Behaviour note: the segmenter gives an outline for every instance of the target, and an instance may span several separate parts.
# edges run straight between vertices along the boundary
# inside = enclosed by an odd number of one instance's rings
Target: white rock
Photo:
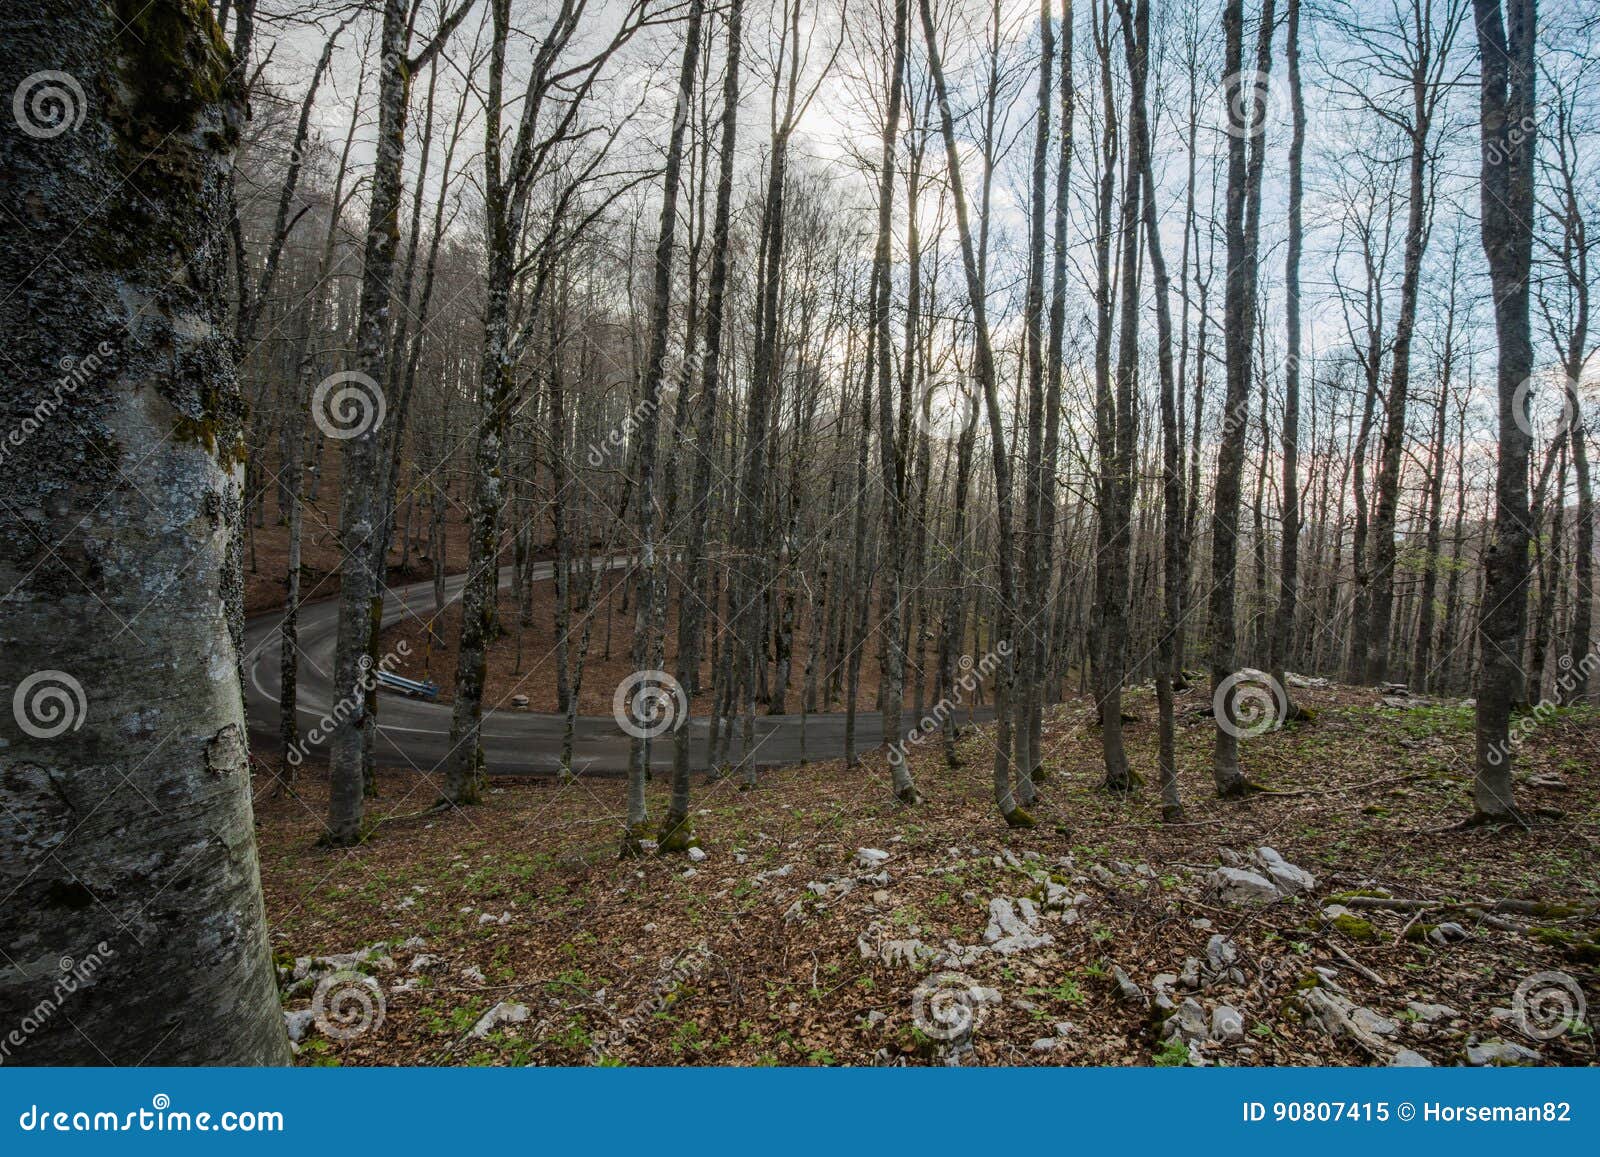
[[[1443,1020],[1454,1019],[1460,1015],[1458,1011],[1446,1005],[1416,1001],[1407,1001],[1407,1007],[1415,1016],[1418,1021],[1425,1024],[1433,1024]]]
[[[1059,1043],[1056,1039],[1047,1037],[1038,1039],[1032,1042],[1031,1047],[1033,1051],[1044,1052],[1052,1051],[1056,1049]]]
[[[1149,1001],[1145,993],[1120,965],[1113,968],[1113,974],[1121,999],[1128,1003],[1144,1005],[1148,1005]]]
[[[1398,1024],[1392,1020],[1364,1007],[1357,1007],[1351,1013],[1351,1019],[1359,1027],[1377,1036],[1392,1036],[1398,1031]]]
[[[1201,987],[1201,963],[1198,957],[1188,956],[1178,977],[1178,983],[1188,990],[1193,990]]]
[[[1198,1002],[1192,998],[1186,998],[1179,1006],[1174,1016],[1169,1019],[1165,1027],[1165,1034],[1168,1038],[1176,1036],[1191,1044],[1208,1039],[1208,1028],[1204,1010]]]
[[[1259,847],[1256,852],[1256,860],[1260,866],[1286,896],[1311,892],[1315,889],[1316,879],[1310,872],[1286,861],[1276,850],[1269,847]]]
[[[1237,1009],[1225,1004],[1220,1004],[1213,1009],[1211,1020],[1211,1034],[1216,1040],[1226,1043],[1242,1040],[1244,1036],[1243,1016]]]
[[[989,901],[989,922],[983,936],[986,943],[992,944],[1007,936],[1025,933],[1028,929],[1018,919],[1011,900],[1003,897],[996,897]]]
[[[913,967],[920,962],[930,960],[938,956],[937,950],[925,944],[919,939],[900,939],[883,942],[878,954],[883,963],[891,967],[901,966]]]
[[[314,1022],[314,1013],[311,1008],[284,1012],[285,1023],[289,1038],[293,1042],[297,1044],[303,1040],[305,1035]]]
[[[1279,900],[1279,891],[1275,884],[1259,874],[1242,868],[1220,867],[1212,872],[1208,879],[1209,888],[1225,903],[1263,905]]]
[[[699,863],[707,859],[707,853],[701,848],[697,846],[691,846],[687,852],[688,858],[693,862]]]
[[[1432,1067],[1432,1062],[1417,1052],[1407,1049],[1402,1049],[1397,1051],[1390,1063],[1392,1067]]]
[[[890,858],[890,853],[881,849],[865,848],[859,848],[856,854],[856,862],[865,869],[872,870],[879,868]]]
[[[1209,938],[1206,949],[1207,963],[1212,973],[1221,973],[1232,967],[1238,960],[1237,946],[1230,938],[1221,934],[1214,934]]]
[[[1475,1066],[1518,1066],[1538,1064],[1543,1058],[1537,1051],[1515,1043],[1498,1040],[1491,1040],[1467,1048],[1467,1064]]]
[[[529,1007],[520,1003],[501,1001],[494,1006],[479,1019],[468,1035],[481,1039],[496,1027],[502,1024],[526,1022],[529,1015]]]
[[[461,972],[461,976],[465,979],[474,983],[481,984],[486,983],[486,977],[480,968],[474,964],[465,968]]]

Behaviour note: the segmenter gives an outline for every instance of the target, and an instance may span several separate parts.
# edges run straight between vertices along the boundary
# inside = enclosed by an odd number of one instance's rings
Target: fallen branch
[[[1315,796],[1365,791],[1373,788],[1411,782],[1416,780],[1429,778],[1428,773],[1414,773],[1405,775],[1385,778],[1361,784],[1325,788],[1280,790],[1261,787],[1256,788],[1257,793],[1282,798]]]
[[[1562,901],[1536,901],[1509,899],[1496,900],[1452,900],[1446,899],[1428,900],[1393,897],[1343,896],[1336,901],[1352,909],[1372,909],[1405,912],[1422,912],[1436,910],[1478,911],[1485,913],[1501,913],[1555,919],[1581,918],[1595,915],[1597,908],[1592,904]]]
[[[1379,974],[1362,964],[1336,943],[1329,942],[1328,947],[1346,964],[1370,981],[1381,986],[1387,983]]]

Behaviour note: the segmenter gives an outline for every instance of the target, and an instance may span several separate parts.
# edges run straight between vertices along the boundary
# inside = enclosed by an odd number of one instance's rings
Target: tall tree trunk
[[[1045,612],[1047,561],[1042,555],[1042,472],[1043,468],[1045,323],[1044,313],[1047,168],[1049,159],[1051,80],[1054,52],[1054,33],[1050,0],[1040,0],[1039,24],[1041,40],[1035,133],[1030,180],[1029,244],[1024,319],[1027,390],[1027,447],[1024,471],[1025,528],[1023,546],[1023,603],[1019,617],[1023,628],[1015,760],[1022,804],[1031,805],[1034,792],[1033,772],[1039,765],[1034,720],[1042,705],[1041,677],[1049,620]]]
[[[378,460],[384,404],[379,383],[387,380],[387,339],[391,288],[398,238],[410,65],[407,55],[409,5],[403,0],[384,0],[381,34],[376,159],[371,178],[361,281],[355,372],[344,385],[361,404],[356,424],[336,431],[342,439],[340,542],[342,558],[339,615],[333,686],[335,726],[330,738],[330,798],[326,840],[335,845],[351,845],[362,839],[366,773],[363,731],[366,716],[374,603],[380,600],[381,577],[374,565],[374,539],[383,533],[378,487]]]
[[[61,120],[31,121],[41,104],[16,105],[20,135],[8,128],[1,150],[7,175],[0,197],[9,226],[0,243],[0,276],[14,291],[0,307],[8,354],[8,409],[37,426],[7,461],[7,501],[0,522],[0,579],[6,588],[0,666],[16,717],[0,753],[4,970],[0,972],[0,1020],[17,1027],[66,982],[86,982],[66,1013],[49,1017],[10,1056],[24,1064],[277,1065],[289,1060],[259,880],[240,669],[243,629],[241,551],[244,409],[227,334],[223,260],[229,172],[244,110],[241,87],[208,7],[171,0],[95,5],[44,0],[0,14],[0,76],[73,77],[78,93],[52,88]],[[137,158],[148,180],[128,181],[128,158]]]
[[[1529,307],[1536,131],[1535,0],[1473,0],[1480,63],[1481,231],[1492,283],[1498,350],[1497,384],[1499,452],[1497,462],[1493,532],[1484,561],[1484,590],[1477,632],[1481,654],[1476,726],[1475,821],[1494,822],[1515,818],[1509,726],[1512,708],[1524,693],[1520,664],[1526,615],[1529,531],[1527,391],[1519,388],[1533,370]]]
[[[1226,0],[1223,16],[1226,44],[1224,86],[1229,111],[1226,217],[1227,258],[1224,329],[1226,396],[1223,431],[1219,446],[1212,529],[1212,564],[1210,612],[1214,709],[1218,720],[1213,769],[1216,791],[1224,798],[1240,797],[1250,789],[1239,767],[1235,698],[1236,643],[1235,592],[1240,486],[1247,430],[1257,279],[1257,230],[1266,127],[1254,92],[1249,100],[1242,99],[1244,84],[1265,85],[1270,64],[1275,0],[1263,0],[1254,76],[1242,75],[1243,0]],[[1257,115],[1241,121],[1250,106],[1257,105]],[[1246,137],[1251,145],[1246,163]]]
[[[723,117],[703,342],[700,358],[700,395],[693,449],[694,466],[689,511],[690,536],[687,544],[684,589],[679,602],[678,637],[678,680],[687,688],[697,684],[706,605],[699,593],[704,584],[712,466],[716,450],[716,426],[728,272],[728,256],[739,93],[743,0],[731,0],[727,15],[727,48],[723,87]],[[682,845],[688,847],[689,829],[691,729],[687,724],[675,732],[671,800],[658,842],[663,851],[671,850],[675,833],[683,832]],[[717,720],[714,712],[709,727],[714,738]]]
[[[1302,176],[1306,121],[1299,66],[1300,0],[1287,0],[1285,63],[1290,94],[1293,129],[1288,157],[1288,232],[1285,262],[1285,317],[1286,339],[1284,412],[1282,427],[1282,484],[1280,498],[1281,537],[1278,596],[1270,652],[1271,676],[1288,702],[1286,667],[1293,649],[1298,593],[1298,554],[1300,530],[1299,458],[1299,426],[1301,363],[1300,262],[1303,238],[1302,207]],[[1298,709],[1290,706],[1290,715],[1298,715]]]
[[[633,733],[628,775],[626,828],[622,848],[623,856],[638,854],[641,839],[648,833],[645,793],[650,740],[665,729],[688,727],[688,711],[682,688],[655,686],[662,676],[663,646],[657,615],[664,610],[663,561],[658,557],[656,480],[660,417],[660,399],[670,318],[672,269],[684,139],[690,114],[701,42],[704,0],[690,0],[686,41],[681,61],[676,103],[664,173],[661,215],[654,261],[649,346],[644,369],[639,407],[638,488],[638,529],[640,541],[640,583],[636,605],[632,656],[636,672],[644,678],[633,701],[641,704],[651,692],[665,696],[646,714],[634,713],[645,734]]]
[[[905,659],[902,588],[906,563],[906,538],[909,440],[897,435],[891,384],[891,337],[889,315],[892,298],[890,259],[893,199],[907,41],[908,0],[895,0],[892,64],[880,162],[877,235],[873,258],[871,294],[873,349],[868,359],[869,368],[876,359],[878,405],[880,478],[883,494],[886,563],[881,572],[883,667],[880,673],[880,703],[894,798],[907,805],[920,802],[905,756],[901,723]]]
[[[1028,728],[1032,764],[1024,770],[1036,783],[1046,777],[1042,748],[1042,710],[1051,669],[1051,576],[1055,542],[1057,472],[1059,460],[1065,320],[1067,238],[1070,170],[1074,139],[1075,90],[1073,74],[1073,0],[1061,0],[1061,27],[1059,81],[1061,117],[1052,231],[1052,279],[1046,363],[1044,434],[1037,501],[1038,547],[1035,558],[1035,604],[1044,622],[1034,624],[1035,643],[1029,678],[1038,685],[1030,695],[1030,713],[1023,725]],[[1046,41],[1041,50],[1047,58],[1050,50]]]
[[[1129,0],[1117,0],[1130,76],[1130,166],[1135,167],[1142,186],[1142,224],[1150,259],[1157,323],[1157,353],[1162,431],[1162,610],[1155,681],[1158,704],[1158,763],[1163,822],[1182,822],[1184,815],[1177,779],[1173,691],[1176,629],[1181,610],[1181,569],[1180,542],[1183,514],[1181,439],[1177,417],[1177,386],[1173,362],[1173,330],[1170,305],[1170,285],[1155,204],[1155,182],[1145,99],[1150,47],[1149,0],[1138,0],[1137,11],[1130,11]]]
[[[1140,45],[1130,45],[1136,67],[1130,66],[1129,106],[1127,115],[1128,153],[1119,230],[1121,310],[1114,399],[1103,399],[1100,409],[1114,415],[1114,424],[1103,417],[1099,429],[1101,472],[1107,476],[1102,486],[1100,573],[1100,613],[1103,635],[1099,705],[1106,789],[1116,792],[1131,792],[1136,785],[1126,755],[1122,731],[1122,692],[1130,644],[1128,618],[1136,429],[1135,400],[1140,316],[1140,260],[1143,187],[1143,150],[1147,136],[1143,90],[1145,68],[1139,60]],[[1103,82],[1109,127],[1115,123],[1110,117],[1113,84],[1109,47],[1112,32],[1108,10],[1103,30]],[[1109,280],[1100,291],[1107,299],[1100,316],[1107,328],[1101,340],[1109,343]],[[1116,162],[1109,150],[1105,160],[1108,177]],[[1102,183],[1102,195],[1109,200],[1110,181]]]
[[[1011,780],[1012,728],[1012,686],[1014,674],[1016,587],[1011,469],[999,402],[994,359],[979,263],[970,224],[953,119],[929,0],[918,0],[930,67],[935,86],[953,201],[974,328],[975,346],[975,375],[983,395],[990,434],[992,467],[994,472],[999,584],[994,645],[998,657],[994,691],[996,726],[994,766],[994,791],[997,808],[1011,827],[1033,827],[1037,821],[1018,805]]]

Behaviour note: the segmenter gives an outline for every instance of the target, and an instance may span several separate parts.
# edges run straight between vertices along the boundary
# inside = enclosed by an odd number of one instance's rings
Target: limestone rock
[[[1245,1034],[1243,1016],[1238,1010],[1227,1004],[1219,1004],[1213,1009],[1211,1019],[1211,1036],[1222,1043],[1232,1043],[1243,1039]]]
[[[481,1039],[501,1024],[522,1023],[528,1019],[529,1010],[526,1005],[514,1002],[500,1001],[481,1017],[468,1034],[472,1037]]]
[[[1316,884],[1315,878],[1310,872],[1287,861],[1275,849],[1264,846],[1256,849],[1255,861],[1285,895],[1295,895],[1313,892]]]
[[[1121,999],[1128,1003],[1148,1006],[1149,999],[1137,983],[1133,981],[1126,971],[1119,966],[1114,966],[1113,975]]]
[[[1398,1030],[1398,1024],[1392,1020],[1364,1007],[1356,1007],[1351,1014],[1352,1019],[1361,1029],[1378,1036],[1393,1036]]]
[[[1417,1021],[1424,1024],[1434,1024],[1444,1020],[1454,1019],[1460,1015],[1458,1011],[1446,1005],[1416,1001],[1408,1001],[1407,1007],[1415,1016]]]
[[[1208,878],[1209,887],[1223,902],[1244,905],[1261,905],[1273,903],[1279,898],[1279,892],[1273,882],[1255,872],[1236,867],[1219,867]]]
[[[292,1042],[297,1044],[301,1042],[314,1022],[314,1011],[310,1008],[284,1012],[285,1024],[289,1038]]]
[[[1190,1044],[1196,1044],[1210,1039],[1208,1024],[1204,1009],[1193,997],[1184,1000],[1178,1007],[1175,1013],[1166,1023],[1163,1034],[1167,1039],[1176,1037]]]
[[[1515,1043],[1496,1039],[1469,1046],[1466,1051],[1467,1063],[1473,1066],[1522,1066],[1539,1064],[1543,1059],[1542,1054],[1535,1050]]]

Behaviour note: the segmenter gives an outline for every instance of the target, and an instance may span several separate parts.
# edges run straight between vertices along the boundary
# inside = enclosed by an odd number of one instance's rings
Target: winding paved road
[[[429,771],[440,765],[448,753],[451,707],[381,691],[376,759],[383,765]],[[482,735],[490,775],[553,774],[559,767],[563,717],[514,709],[486,710]],[[245,670],[247,708],[252,742],[259,748],[278,749],[281,610],[253,617],[247,624]],[[845,714],[757,715],[753,759],[758,766],[774,766],[809,759],[839,758],[844,753]],[[337,598],[301,606],[299,624],[301,655],[297,702],[303,736],[327,713],[333,700],[332,679],[337,630]],[[630,738],[610,715],[577,718],[573,769],[580,773],[620,773],[626,770]],[[427,581],[393,590],[384,600],[383,621],[385,627],[409,614],[425,620],[433,611],[432,583]],[[857,749],[866,751],[881,743],[882,721],[878,713],[860,712],[857,718]],[[709,767],[706,717],[690,719],[694,770]],[[674,751],[670,733],[651,742],[651,767],[669,769]],[[447,598],[453,602],[461,596],[464,575],[447,579]],[[551,578],[553,563],[536,563],[535,579]],[[742,756],[742,744],[736,736],[730,754],[735,760]],[[502,589],[511,585],[510,566],[499,575]],[[325,755],[326,742],[309,746]],[[629,559],[617,558],[612,566],[626,565]]]

